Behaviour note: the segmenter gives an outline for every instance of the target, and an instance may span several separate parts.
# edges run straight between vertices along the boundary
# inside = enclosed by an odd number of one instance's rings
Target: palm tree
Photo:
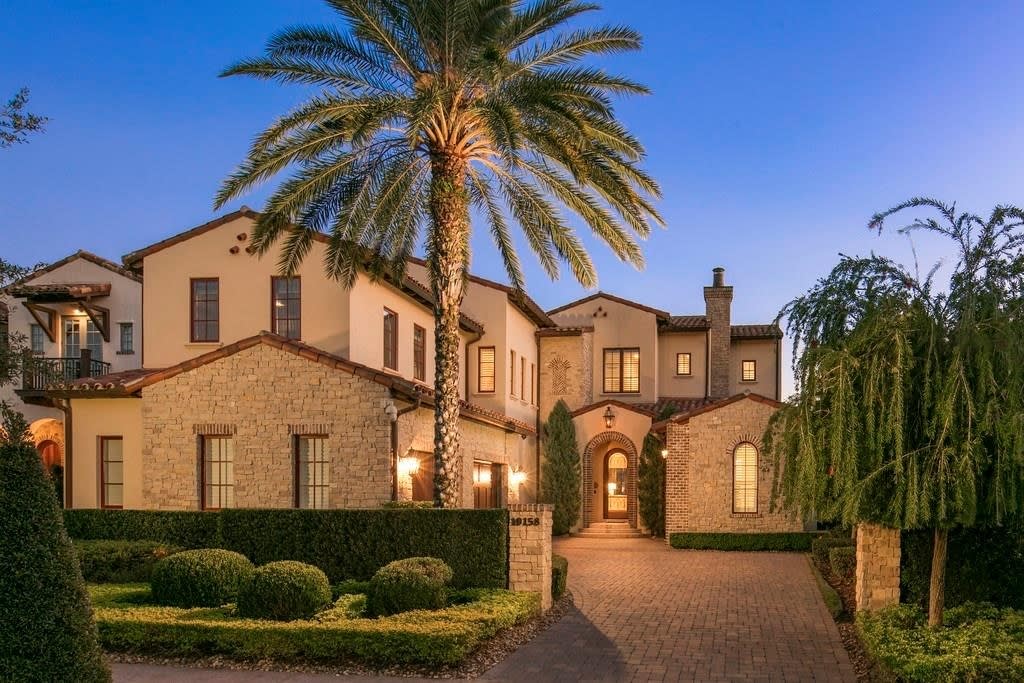
[[[597,284],[593,263],[560,208],[571,211],[621,259],[640,268],[644,261],[634,236],[647,237],[651,223],[662,223],[651,202],[660,192],[656,182],[639,167],[644,148],[613,115],[612,97],[648,92],[637,83],[579,63],[584,57],[638,50],[642,39],[633,29],[612,26],[556,32],[596,6],[574,0],[326,0],[342,19],[341,26],[298,26],[272,36],[263,56],[238,62],[222,73],[317,87],[320,92],[258,135],[242,165],[224,182],[215,200],[218,207],[287,169],[291,173],[270,196],[253,232],[253,245],[261,254],[283,239],[279,268],[292,273],[309,251],[316,232],[329,234],[325,267],[330,276],[349,286],[361,267],[377,275],[401,273],[414,247],[425,237],[430,284],[435,301],[435,506],[457,506],[461,501],[461,461],[458,432],[458,320],[470,256],[471,208],[486,222],[513,288],[522,290],[524,282],[509,223],[517,224],[550,278],[558,278],[561,259],[584,287]]]

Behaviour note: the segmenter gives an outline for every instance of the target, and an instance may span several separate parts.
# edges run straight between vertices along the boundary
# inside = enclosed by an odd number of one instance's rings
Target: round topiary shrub
[[[243,555],[236,552],[219,549],[199,549],[176,553],[157,562],[152,571],[151,584],[152,598],[159,604],[182,607],[216,607],[235,600],[241,587],[252,577],[254,570],[253,564]]]
[[[417,609],[440,609],[446,606],[447,600],[446,585],[451,581],[453,574],[449,566],[441,559],[426,557],[414,557],[392,562],[379,569],[371,580],[367,597],[367,613],[372,616],[384,616]]]
[[[331,604],[332,598],[331,588],[326,574],[317,567],[297,561],[275,561],[257,568],[250,579],[239,591],[237,606],[239,615],[244,617],[285,621],[299,619],[307,619]]]

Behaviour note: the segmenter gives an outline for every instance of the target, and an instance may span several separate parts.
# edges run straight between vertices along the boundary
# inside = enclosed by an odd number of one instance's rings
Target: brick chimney
[[[707,390],[709,398],[726,398],[730,392],[731,305],[733,295],[733,288],[725,285],[725,269],[717,266],[713,271],[713,284],[709,287],[704,287],[704,296],[706,304],[706,314],[710,327],[708,334],[708,373]]]

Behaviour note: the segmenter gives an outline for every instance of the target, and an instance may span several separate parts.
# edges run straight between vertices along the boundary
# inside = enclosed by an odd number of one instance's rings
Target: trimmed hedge
[[[244,556],[236,552],[220,549],[186,550],[160,560],[153,569],[151,581],[152,594],[155,602],[162,605],[185,607],[216,607],[235,600],[242,586],[250,580],[254,571],[252,563]]]
[[[980,528],[950,530],[945,581],[946,606],[952,607],[968,602],[990,602],[1000,606],[1024,610],[1024,580],[1008,578],[1024,576],[1024,528]],[[929,587],[933,536],[932,531],[906,531],[901,534],[901,601],[923,606],[927,604]]]
[[[830,557],[830,553],[833,548],[850,547],[854,547],[854,543],[851,537],[844,533],[840,534],[830,533],[813,539],[811,543],[811,554],[815,562],[823,569],[829,567]]]
[[[806,552],[810,550],[812,541],[819,535],[811,532],[779,532],[777,533],[674,533],[670,535],[670,544],[673,548],[684,549],[739,551],[785,551]]]
[[[238,597],[237,610],[240,616],[261,619],[283,620],[308,619],[332,603],[331,587],[325,574],[319,569],[311,565],[290,561],[276,561],[256,568],[250,579],[241,587]]]
[[[568,567],[568,560],[563,556],[556,554],[552,554],[552,598],[557,601],[565,592],[567,583]]]
[[[427,557],[413,557],[389,563],[376,572],[371,580],[366,603],[367,613],[372,616],[386,616],[419,609],[434,610],[443,608],[447,601],[447,584],[452,580],[452,570],[440,559]]]
[[[416,611],[377,619],[364,618],[352,614],[345,600],[311,620],[279,622],[238,618],[230,608],[184,609],[139,604],[149,594],[144,586],[105,585],[91,587],[102,646],[110,651],[169,657],[189,657],[219,655],[244,660],[271,659],[281,661],[324,662],[356,661],[378,667],[413,665],[431,668],[456,664],[501,630],[524,622],[540,613],[539,595],[492,589],[467,589],[458,595],[461,603],[435,612]]]
[[[170,512],[124,510],[66,510],[65,517],[71,537],[83,539],[153,540],[189,548],[206,547],[223,548],[242,553],[258,565],[278,560],[294,560],[317,566],[335,583],[348,579],[369,580],[379,568],[397,559],[421,556],[442,558],[453,570],[453,587],[506,587],[508,572],[508,514],[506,510],[420,509],[327,510],[260,510],[238,509],[215,512],[186,511]]]
[[[153,568],[159,560],[182,550],[180,547],[152,541],[75,540],[73,543],[78,556],[83,576],[86,581],[94,583],[142,583],[150,581]]]
[[[332,594],[336,600],[340,595],[364,595],[368,593],[370,588],[370,581],[353,580],[349,579],[332,586]]]
[[[856,549],[853,547],[845,546],[843,547],[835,547],[830,550],[829,557],[829,565],[834,575],[839,578],[846,580],[852,578],[855,572],[856,566]]]
[[[857,622],[866,651],[895,679],[908,682],[963,681],[1024,682],[1024,611],[968,603],[960,607],[946,610],[946,627],[932,629],[927,626],[924,610],[914,605],[899,605],[877,612],[858,613]]]

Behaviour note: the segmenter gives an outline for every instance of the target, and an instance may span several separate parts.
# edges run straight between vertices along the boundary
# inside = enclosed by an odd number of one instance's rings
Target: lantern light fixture
[[[612,429],[614,425],[615,421],[615,414],[611,407],[612,406],[608,406],[603,416],[604,418],[606,429]]]

